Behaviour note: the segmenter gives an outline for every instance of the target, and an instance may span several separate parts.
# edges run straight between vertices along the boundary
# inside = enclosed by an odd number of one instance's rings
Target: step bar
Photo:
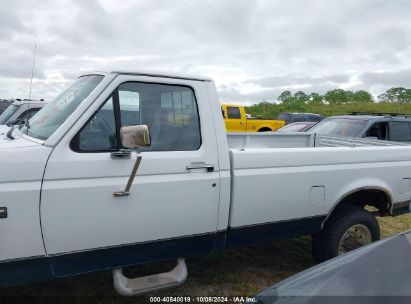
[[[146,293],[179,286],[183,284],[187,278],[188,274],[186,264],[184,258],[179,258],[177,261],[177,265],[171,271],[142,277],[133,278],[129,278],[124,276],[122,268],[114,269],[113,272],[113,282],[115,290],[122,296],[132,296],[141,295]]]

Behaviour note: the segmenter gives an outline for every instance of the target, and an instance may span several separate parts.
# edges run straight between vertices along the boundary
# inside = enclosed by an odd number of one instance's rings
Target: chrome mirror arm
[[[137,156],[136,161],[133,168],[127,183],[125,189],[122,191],[113,192],[113,196],[116,197],[125,197],[130,195],[130,190],[134,179],[136,175],[142,159],[140,152],[137,152]]]

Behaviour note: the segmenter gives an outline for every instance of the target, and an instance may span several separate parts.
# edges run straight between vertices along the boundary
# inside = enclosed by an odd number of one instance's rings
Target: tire
[[[374,215],[360,207],[353,205],[343,205],[337,209],[333,215],[328,220],[325,224],[323,229],[317,234],[312,236],[312,253],[314,262],[319,263],[360,247],[380,239],[380,231],[378,223]]]

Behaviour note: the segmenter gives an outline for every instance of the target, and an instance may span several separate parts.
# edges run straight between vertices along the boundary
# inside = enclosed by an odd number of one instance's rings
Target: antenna
[[[29,101],[31,98],[32,82],[33,81],[34,69],[35,64],[36,48],[36,43],[34,44],[33,59],[32,67],[31,76],[30,86],[29,95]]]
[[[36,43],[34,44],[33,57],[33,61],[31,75],[30,86],[28,102],[26,114],[26,117],[24,121],[24,125],[27,127],[27,131],[28,133],[29,123],[30,104],[31,97],[32,85],[34,73],[35,60],[36,54]]]

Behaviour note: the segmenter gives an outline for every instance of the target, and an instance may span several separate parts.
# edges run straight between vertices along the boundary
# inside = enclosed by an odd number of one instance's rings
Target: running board
[[[180,258],[177,261],[177,265],[171,271],[143,277],[134,278],[132,279],[124,276],[123,272],[121,268],[113,270],[113,281],[115,290],[122,296],[130,296],[141,295],[150,292],[173,287],[176,287],[184,283],[187,278],[187,268],[184,259]]]

